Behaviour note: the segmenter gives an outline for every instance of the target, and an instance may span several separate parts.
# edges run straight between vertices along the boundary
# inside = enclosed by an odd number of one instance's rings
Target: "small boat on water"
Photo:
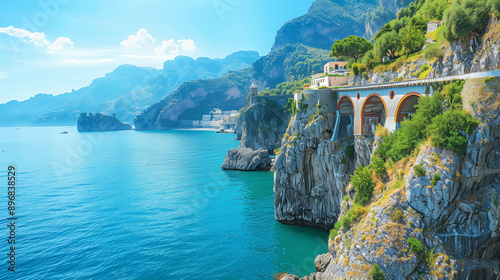
[[[64,131],[59,134],[69,134],[69,132],[65,131]]]

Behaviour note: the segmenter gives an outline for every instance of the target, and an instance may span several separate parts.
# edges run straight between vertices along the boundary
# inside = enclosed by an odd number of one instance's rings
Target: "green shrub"
[[[338,233],[338,232],[342,227],[344,232],[346,232],[351,228],[352,224],[356,222],[362,215],[366,213],[366,209],[360,206],[355,205],[352,209],[348,211],[345,215],[341,216],[335,224],[333,229],[330,232],[329,238],[334,239]]]
[[[432,43],[434,44],[430,44],[424,51],[424,58],[429,61],[435,58],[439,59],[443,58],[443,51],[438,43]]]
[[[442,110],[442,104],[444,99],[443,95],[436,91],[432,96],[426,96],[419,99],[416,112],[411,119],[401,122],[401,127],[398,131],[383,138],[383,142],[375,152],[375,154],[380,156],[383,160],[391,159],[396,162],[407,156],[411,155],[414,151],[427,137],[426,130],[431,122],[433,117],[437,116]]]
[[[359,70],[358,65],[357,63],[353,63],[351,69],[352,67],[352,72],[355,73],[353,74],[357,76],[359,74]]]
[[[467,146],[467,137],[463,134],[470,134],[478,125],[477,121],[467,113],[461,110],[449,110],[444,113],[433,118],[432,123],[428,128],[428,134],[431,138],[431,143],[435,146],[449,149],[457,152],[462,155],[465,155]]]
[[[344,196],[343,199],[346,203],[349,199],[349,195],[348,194]]]
[[[495,193],[493,196],[493,202],[496,207],[499,207],[500,205],[500,203]]]
[[[421,177],[426,175],[426,171],[424,167],[421,165],[416,165],[412,168],[414,168],[414,172],[416,176]]]
[[[353,176],[351,174],[351,184],[355,187],[356,193],[354,200],[354,203],[358,205],[364,205],[371,197],[376,183],[372,180],[372,176],[370,171],[368,167],[358,166],[355,171]]]
[[[375,263],[374,263],[372,267],[372,269],[370,273],[370,276],[372,280],[384,280],[384,277],[385,275],[382,271],[379,265]]]
[[[435,259],[437,256],[438,255],[434,254],[435,248],[432,248],[432,249],[425,252],[425,258],[424,260],[427,265],[428,269],[430,270],[431,269]]]
[[[393,212],[395,213],[392,213],[390,219],[394,222],[402,222],[404,218],[404,214],[403,214],[402,210],[398,209]]]
[[[441,180],[440,173],[435,173],[432,179],[431,178],[431,182],[432,186],[436,186],[439,181]]]
[[[386,169],[384,160],[377,155],[374,155],[372,158],[372,164],[369,165],[370,169],[376,171],[374,172],[378,175],[382,175],[386,173]]]
[[[350,159],[354,159],[355,151],[354,145],[350,145],[345,148],[345,153],[346,157]]]
[[[413,75],[419,78],[420,78],[421,75],[430,69],[430,66],[425,64],[421,66],[418,72],[414,73]]]
[[[418,255],[421,255],[423,251],[423,246],[421,242],[418,239],[414,238],[408,238],[407,241],[410,245],[410,251]]]
[[[477,34],[482,32],[488,23],[489,17],[489,12],[492,10],[487,0],[464,0],[460,1],[452,1],[450,6],[446,9],[444,17],[446,18],[446,39],[451,42],[457,39],[463,38],[473,32]]]

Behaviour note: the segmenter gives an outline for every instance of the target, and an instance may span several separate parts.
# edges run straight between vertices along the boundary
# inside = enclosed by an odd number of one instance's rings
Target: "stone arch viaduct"
[[[500,77],[500,70],[479,72],[454,76],[450,76],[438,78],[379,84],[373,85],[344,87],[336,89],[337,99],[335,100],[331,91],[319,90],[306,90],[300,93],[295,94],[294,98],[297,103],[305,97],[308,99],[314,96],[314,102],[325,104],[328,111],[336,112],[337,116],[332,140],[336,140],[351,136],[372,135],[375,131],[375,127],[380,124],[388,129],[388,131],[395,131],[399,129],[401,121],[411,116],[416,110],[415,106],[420,98],[426,94],[433,95],[433,90],[432,85],[438,83],[457,80],[465,80],[478,78],[495,77]]]

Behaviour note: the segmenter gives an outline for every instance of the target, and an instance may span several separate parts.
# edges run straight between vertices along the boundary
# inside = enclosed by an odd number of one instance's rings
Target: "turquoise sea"
[[[0,279],[272,279],[274,274],[285,271],[303,276],[314,271],[314,257],[327,251],[327,232],[315,229],[282,225],[273,219],[273,172],[224,171],[220,168],[227,150],[239,146],[233,134],[220,134],[204,131],[194,131],[78,133],[74,127],[46,127],[22,128],[0,128],[0,221]],[[9,251],[7,221],[7,169],[10,164],[16,168],[16,273],[8,272],[7,255]],[[59,134],[66,130],[70,134]]]

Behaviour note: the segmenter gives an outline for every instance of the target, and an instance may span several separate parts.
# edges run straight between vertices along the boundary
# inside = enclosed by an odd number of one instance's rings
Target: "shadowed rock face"
[[[223,163],[222,168],[228,170],[255,171],[268,171],[271,166],[271,160],[269,154],[267,150],[261,149],[255,151],[249,148],[238,148],[229,150]]]
[[[96,114],[94,115],[90,114],[82,113],[78,120],[77,128],[79,132],[92,131],[110,131],[127,130],[131,130],[132,128],[130,124],[120,122],[115,116],[107,116],[100,114]]]

